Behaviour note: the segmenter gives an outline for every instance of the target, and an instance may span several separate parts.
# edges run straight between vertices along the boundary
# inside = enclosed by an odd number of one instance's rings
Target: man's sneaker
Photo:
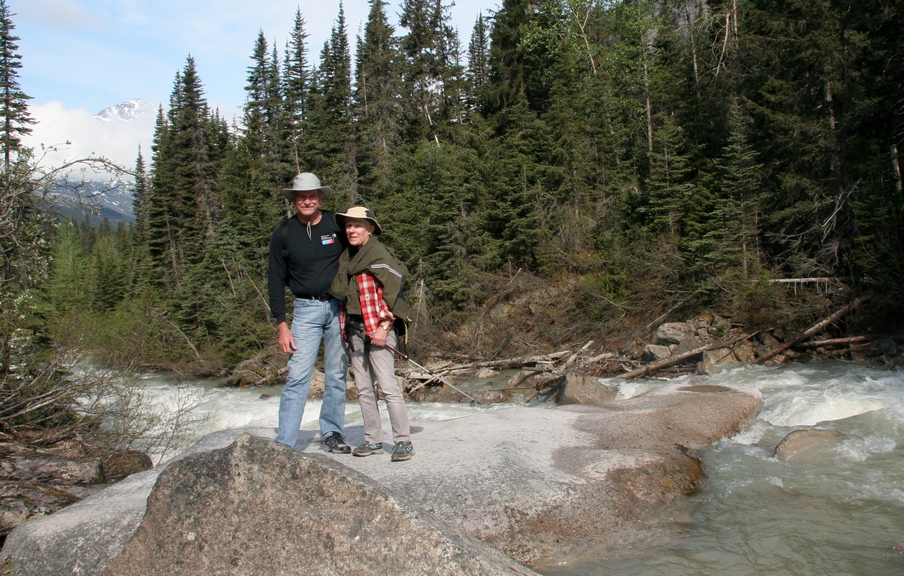
[[[341,433],[336,432],[332,432],[322,439],[323,444],[329,452],[334,453],[347,454],[351,453],[351,448],[345,441]]]
[[[383,451],[382,443],[376,443],[364,442],[359,446],[354,449],[352,453],[355,456],[363,457],[379,453]]]
[[[413,446],[411,442],[397,442],[394,447],[391,458],[391,461],[395,462],[408,460],[413,456],[414,452]]]

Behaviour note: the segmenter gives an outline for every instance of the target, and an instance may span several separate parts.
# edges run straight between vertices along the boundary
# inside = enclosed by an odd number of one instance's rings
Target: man
[[[343,437],[346,396],[347,357],[342,342],[339,321],[339,302],[329,295],[330,286],[339,268],[339,259],[345,247],[345,233],[336,225],[333,212],[319,209],[332,193],[313,173],[298,173],[283,194],[296,207],[296,217],[285,219],[271,236],[269,251],[268,289],[271,312],[277,323],[279,348],[289,355],[287,380],[280,397],[278,429],[276,441],[294,447],[297,440],[316,359],[322,339],[324,348],[324,392],[319,421],[323,446],[330,452],[348,454],[352,450]],[[291,330],[286,321],[285,286],[295,295]]]

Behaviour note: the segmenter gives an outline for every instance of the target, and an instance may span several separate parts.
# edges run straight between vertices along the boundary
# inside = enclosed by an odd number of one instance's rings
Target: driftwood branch
[[[559,370],[564,370],[571,366],[576,360],[581,352],[583,352],[589,348],[593,344],[593,340],[590,340],[580,349],[572,354]]]
[[[803,348],[818,348],[835,346],[861,343],[870,341],[870,337],[866,336],[852,336],[852,337],[828,339],[809,342],[802,342],[798,344],[798,347]]]
[[[862,296],[838,310],[834,313],[809,328],[798,336],[778,347],[772,350],[768,353],[754,360],[751,364],[760,364],[772,358],[788,349],[809,338],[814,334],[819,332],[828,326],[854,310],[868,300],[868,297]]]
[[[481,361],[455,365],[444,371],[447,373],[456,373],[467,372],[483,368],[505,369],[514,368],[541,363],[553,363],[571,353],[567,350],[557,352],[543,355],[535,355],[493,360]]]

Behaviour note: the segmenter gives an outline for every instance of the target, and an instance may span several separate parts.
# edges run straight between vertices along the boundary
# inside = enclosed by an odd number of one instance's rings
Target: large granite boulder
[[[486,575],[535,574],[494,549],[441,522],[412,503],[400,501],[374,481],[322,454],[303,454],[267,439],[244,434],[228,447],[185,458],[162,471],[149,498],[146,513],[134,537],[104,573],[108,576],[142,576],[149,574],[216,576],[255,574],[261,576],[297,573],[302,567],[305,574]]]

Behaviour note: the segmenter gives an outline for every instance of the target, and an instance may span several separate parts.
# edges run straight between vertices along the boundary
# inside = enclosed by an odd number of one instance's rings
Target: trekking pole
[[[453,389],[471,400],[470,405],[474,406],[480,403],[477,397],[469,395],[459,388],[449,382],[443,377],[415,361],[407,355],[396,349],[388,345],[384,345],[385,348],[420,369],[425,371],[432,376]]]

